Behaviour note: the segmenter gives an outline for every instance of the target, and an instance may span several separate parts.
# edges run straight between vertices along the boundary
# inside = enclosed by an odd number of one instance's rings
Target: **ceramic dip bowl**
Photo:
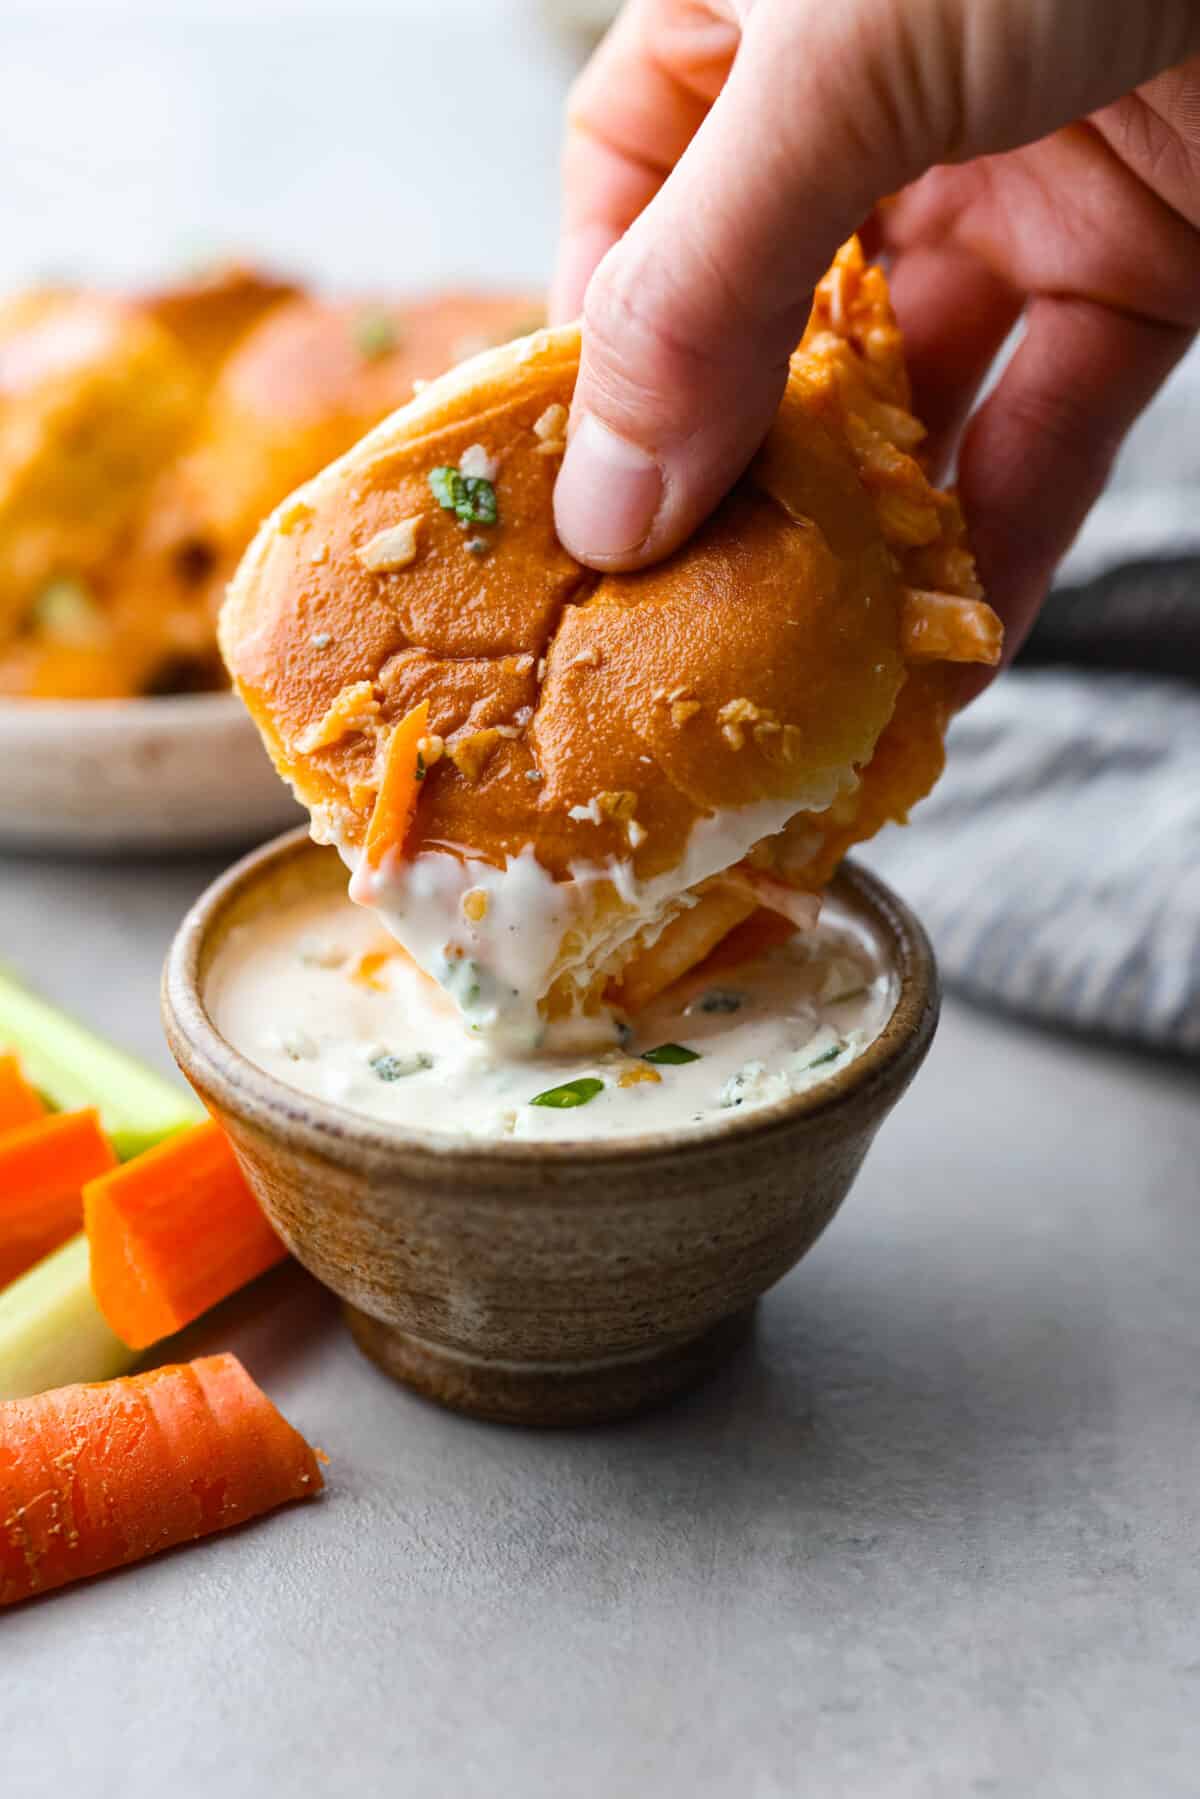
[[[363,1351],[396,1378],[455,1409],[495,1419],[550,1426],[613,1417],[664,1400],[718,1362],[742,1335],[757,1299],[808,1251],[842,1202],[880,1125],[913,1078],[931,1043],[938,1012],[937,972],[920,923],[880,881],[852,865],[838,874],[832,891],[874,938],[897,976],[898,1003],[882,1034],[845,1067],[805,1093],[679,1131],[575,1143],[461,1138],[381,1124],[293,1089],[253,1064],[219,1033],[206,1006],[206,985],[215,957],[231,928],[307,895],[345,890],[346,873],[335,854],[295,831],[248,856],[208,889],[182,922],[164,970],[164,1016],[169,1043],[183,1071],[226,1130],[262,1208],[300,1261],[344,1300],[350,1328]]]

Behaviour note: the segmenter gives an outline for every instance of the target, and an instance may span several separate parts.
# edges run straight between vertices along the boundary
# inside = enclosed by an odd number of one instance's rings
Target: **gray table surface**
[[[412,1795],[416,1799],[607,1799],[689,1793],[701,1799],[827,1799],[1195,1795],[1200,1748],[1197,1498],[1200,1487],[1200,1108],[1195,1073],[1033,1033],[950,1004],[927,1068],[882,1135],[844,1212],[806,1262],[764,1301],[756,1341],[706,1387],[672,1410],[620,1428],[543,1436],[456,1419],[396,1388],[356,1354],[324,1295],[295,1268],[282,1269],[184,1335],[185,1354],[231,1348],[332,1460],[323,1500],[7,1614],[0,1626],[0,1784],[5,1794],[90,1799],[274,1799],[274,1795]],[[0,859],[0,946],[31,980],[132,1049],[165,1066],[156,1020],[156,973],[173,925],[214,864],[114,866]]]
[[[322,1501],[6,1615],[0,1625],[0,1792],[15,1799],[294,1799],[295,1795],[453,1799],[794,1799],[961,1799],[965,1794],[1168,1799],[1200,1787],[1200,1638],[1196,1514],[1200,1477],[1200,1108],[1195,1074],[1027,1032],[951,1005],[925,1073],[883,1134],[845,1211],[806,1263],[765,1301],[756,1342],[705,1389],[671,1411],[624,1428],[546,1437],[466,1423],[405,1395],[358,1357],[316,1286],[285,1268],[186,1335],[183,1353],[233,1348],[283,1407],[333,1458]],[[63,268],[130,279],[194,251],[238,245],[341,282],[537,278],[551,254],[559,108],[573,56],[536,28],[534,7],[493,0],[121,0],[13,0],[0,11],[0,111],[6,194],[0,280]],[[174,921],[215,867],[0,861],[0,955],[129,1048],[166,1063],[156,1021],[156,972]]]

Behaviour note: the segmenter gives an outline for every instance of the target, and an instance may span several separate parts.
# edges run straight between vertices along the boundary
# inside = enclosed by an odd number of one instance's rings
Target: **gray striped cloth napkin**
[[[1194,352],[1135,433],[1112,483],[1067,561],[1024,657],[954,723],[946,776],[904,830],[890,829],[860,853],[912,903],[930,930],[948,986],[1045,1021],[1200,1057],[1200,353]]]

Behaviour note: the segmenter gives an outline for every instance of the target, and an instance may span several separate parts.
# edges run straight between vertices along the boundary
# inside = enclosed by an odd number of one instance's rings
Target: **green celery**
[[[203,1107],[186,1089],[169,1082],[19,985],[9,974],[0,969],[0,1048],[15,1049],[26,1077],[57,1110],[70,1110],[92,1105],[98,1107],[103,1127],[120,1159],[129,1159],[171,1134],[204,1118]]]
[[[127,1347],[111,1330],[99,1310],[90,1286],[87,1238],[79,1234],[0,1292],[0,1401],[27,1396],[72,1383],[102,1381],[124,1374],[136,1361],[139,1353]]]

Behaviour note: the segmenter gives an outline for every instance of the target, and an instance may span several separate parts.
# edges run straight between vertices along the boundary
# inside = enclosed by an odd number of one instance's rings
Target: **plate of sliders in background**
[[[248,266],[232,264],[146,292],[124,293],[70,286],[42,286],[0,300],[0,767],[0,844],[82,852],[197,850],[257,841],[300,817],[228,683],[216,645],[215,620],[224,589],[259,522],[276,504],[446,367],[540,323],[539,303],[525,294],[454,291],[409,298],[330,297]]]

